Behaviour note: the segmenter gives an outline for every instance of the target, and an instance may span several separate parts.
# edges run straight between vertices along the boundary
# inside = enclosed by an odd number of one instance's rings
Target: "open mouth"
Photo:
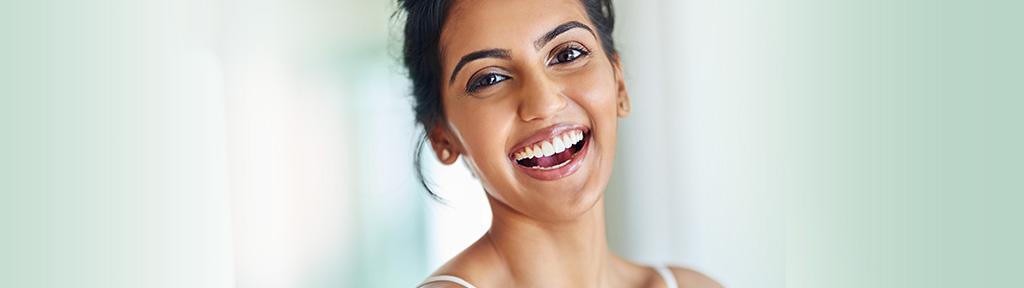
[[[588,140],[588,131],[581,129],[571,129],[562,132],[550,138],[527,145],[512,154],[512,158],[516,164],[527,169],[546,170],[554,170],[562,167],[570,163],[585,146]]]

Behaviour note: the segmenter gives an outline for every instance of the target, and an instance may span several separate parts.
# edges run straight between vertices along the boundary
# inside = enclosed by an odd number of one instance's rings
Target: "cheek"
[[[581,106],[590,113],[592,113],[591,117],[603,118],[609,115],[616,116],[616,91],[615,82],[610,65],[604,62],[593,62],[586,68],[576,73],[569,77],[565,89],[566,95],[568,95]],[[599,121],[602,119],[594,119],[594,121]]]
[[[465,103],[470,105],[454,105],[449,107],[449,118],[458,133],[458,138],[462,145],[464,155],[472,161],[478,169],[485,171],[489,170],[505,157],[504,153],[505,142],[510,134],[515,115],[514,111],[506,103],[496,102],[494,103]]]

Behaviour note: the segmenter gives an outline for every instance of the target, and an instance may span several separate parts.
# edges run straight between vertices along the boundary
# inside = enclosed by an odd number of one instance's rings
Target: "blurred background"
[[[0,2],[0,278],[0,287],[411,287],[487,230],[490,215],[480,187],[462,165],[442,166],[427,154],[425,169],[448,204],[432,201],[413,178],[412,153],[419,130],[413,124],[408,82],[400,65],[401,21],[393,1],[317,0],[45,0]],[[1021,4],[1013,1],[956,1],[882,0],[850,1],[649,0],[615,2],[618,19],[616,35],[635,112],[622,121],[615,175],[606,194],[610,245],[619,255],[647,264],[675,263],[702,271],[730,287],[1020,287],[1022,266],[1023,120]]]

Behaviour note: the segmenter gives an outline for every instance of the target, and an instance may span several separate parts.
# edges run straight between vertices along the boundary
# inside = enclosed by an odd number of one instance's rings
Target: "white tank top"
[[[422,287],[428,284],[436,282],[449,282],[457,284],[465,288],[476,288],[476,287],[463,279],[450,275],[440,275],[429,277],[417,287]],[[671,288],[678,288],[678,283],[677,283],[674,275],[668,267],[662,266],[655,268],[666,284],[666,287]]]

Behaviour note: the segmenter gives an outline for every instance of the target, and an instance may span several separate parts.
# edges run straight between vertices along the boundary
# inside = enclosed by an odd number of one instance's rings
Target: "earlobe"
[[[439,161],[444,164],[449,165],[453,164],[458,158],[459,154],[452,149],[450,144],[446,143],[435,143],[435,141],[431,140],[431,144],[433,148],[437,155]]]
[[[627,117],[631,111],[631,106],[629,97],[627,93],[623,91],[620,94],[617,107],[617,115],[621,118]]]
[[[440,159],[446,159],[450,158],[451,154],[449,149],[447,148],[442,148],[441,154],[440,155]]]
[[[452,165],[458,158],[458,152],[456,151],[448,133],[440,127],[434,127],[429,133],[429,138],[431,146],[435,152],[440,162],[446,165]]]
[[[621,62],[619,56],[616,54],[614,58],[614,62],[615,78],[617,86],[617,115],[621,118],[627,117],[631,111],[631,107],[630,98],[627,91],[624,79]]]

